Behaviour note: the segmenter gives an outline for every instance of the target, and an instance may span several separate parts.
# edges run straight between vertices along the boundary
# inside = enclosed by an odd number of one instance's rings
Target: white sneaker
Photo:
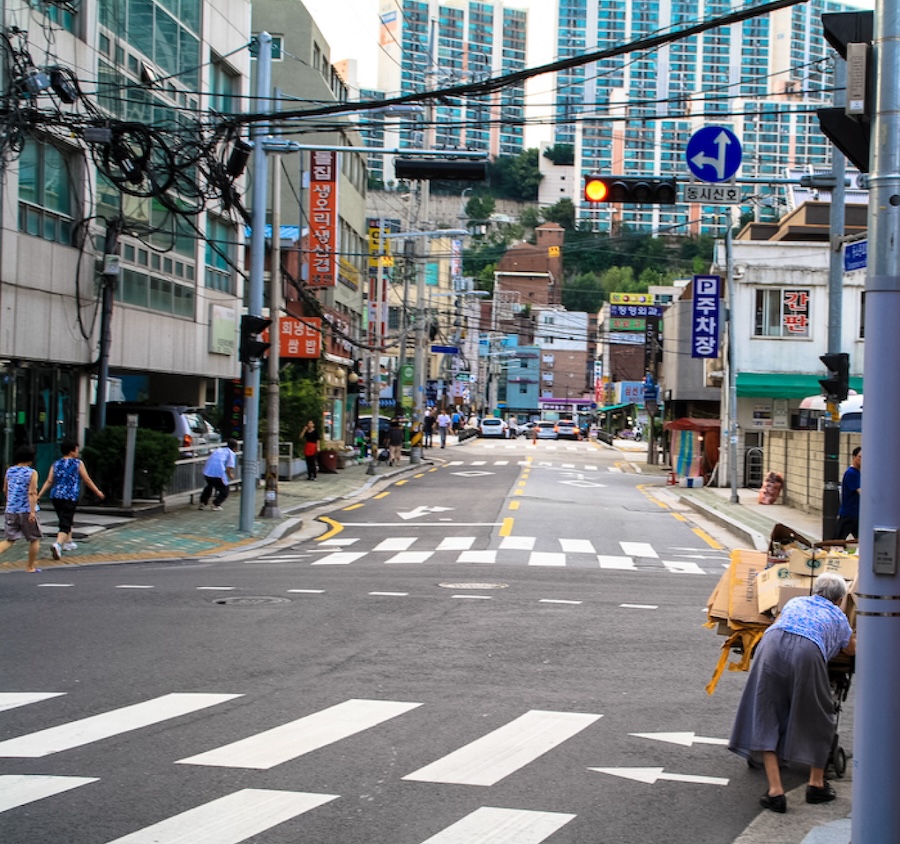
[[[62,550],[60,545],[58,542],[54,542],[51,546],[51,553],[54,560],[60,560],[62,555]]]
[[[201,503],[198,508],[198,510],[202,511],[205,510],[205,505]]]
[[[214,511],[222,511],[223,509],[222,507],[217,505],[213,505],[211,509]]]
[[[72,551],[78,548],[77,542],[71,541],[63,544],[62,549],[65,551]]]

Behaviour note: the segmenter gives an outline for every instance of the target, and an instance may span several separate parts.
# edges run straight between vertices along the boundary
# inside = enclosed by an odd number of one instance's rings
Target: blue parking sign
[[[693,276],[693,284],[691,354],[692,358],[713,358],[718,357],[720,312],[721,276],[698,276]]]

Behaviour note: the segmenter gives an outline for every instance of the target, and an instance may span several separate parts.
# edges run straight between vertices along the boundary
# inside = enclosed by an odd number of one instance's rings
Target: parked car
[[[500,418],[492,417],[486,417],[481,421],[480,432],[480,437],[490,437],[509,438],[509,428],[506,422]]]
[[[221,435],[203,414],[201,409],[175,404],[151,404],[128,402],[111,402],[106,404],[106,423],[110,426],[126,426],[128,415],[137,415],[138,427],[173,435],[178,439],[180,448],[189,449],[198,454],[203,454],[223,441]]]
[[[535,423],[538,439],[557,439],[557,434],[554,422],[548,421],[539,421]]]
[[[557,435],[557,439],[569,439],[576,440],[580,439],[580,432],[575,423],[571,420],[558,420],[555,426],[555,430]]]

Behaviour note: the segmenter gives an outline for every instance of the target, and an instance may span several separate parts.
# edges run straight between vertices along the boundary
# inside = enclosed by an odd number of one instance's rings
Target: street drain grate
[[[445,582],[438,585],[442,588],[470,590],[486,590],[507,588],[509,584],[500,582]]]
[[[234,597],[219,598],[214,600],[213,603],[222,605],[237,606],[255,606],[284,604],[291,603],[290,599],[281,597],[259,596],[238,596]]]

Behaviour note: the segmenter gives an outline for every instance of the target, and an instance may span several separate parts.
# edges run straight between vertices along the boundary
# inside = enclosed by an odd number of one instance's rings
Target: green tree
[[[290,364],[281,373],[282,377],[279,390],[279,436],[281,440],[292,443],[296,455],[303,444],[302,432],[308,420],[312,419],[316,424],[317,428],[321,433],[323,417],[323,390],[317,367],[314,361],[312,365]],[[265,413],[262,407],[260,411],[261,427],[264,428]]]
[[[134,462],[134,492],[139,497],[160,496],[175,472],[175,462],[180,456],[178,439],[169,434],[139,427],[136,431]],[[87,468],[99,486],[116,497],[122,494],[124,480],[124,457],[126,449],[127,428],[123,426],[111,426],[92,433],[82,453]]]
[[[554,205],[542,210],[541,215],[546,222],[554,222],[569,231],[575,231],[575,209],[573,201],[569,198],[565,198],[560,200]]]
[[[543,155],[554,164],[560,166],[571,166],[575,164],[574,147],[572,144],[559,144],[545,149]]]
[[[593,273],[587,273],[577,276],[564,284],[562,295],[562,303],[568,310],[595,313],[599,310],[606,296],[599,277]]]
[[[489,221],[496,208],[496,204],[495,200],[492,196],[479,194],[471,197],[468,201],[465,207],[465,213],[469,221],[478,223]]]
[[[532,230],[540,224],[541,220],[541,214],[539,210],[536,206],[528,206],[521,211],[519,217],[519,222],[525,230]]]
[[[492,194],[498,197],[523,201],[535,201],[538,195],[538,187],[541,177],[539,170],[539,153],[537,149],[528,149],[516,156],[500,156],[489,165],[488,171]]]

